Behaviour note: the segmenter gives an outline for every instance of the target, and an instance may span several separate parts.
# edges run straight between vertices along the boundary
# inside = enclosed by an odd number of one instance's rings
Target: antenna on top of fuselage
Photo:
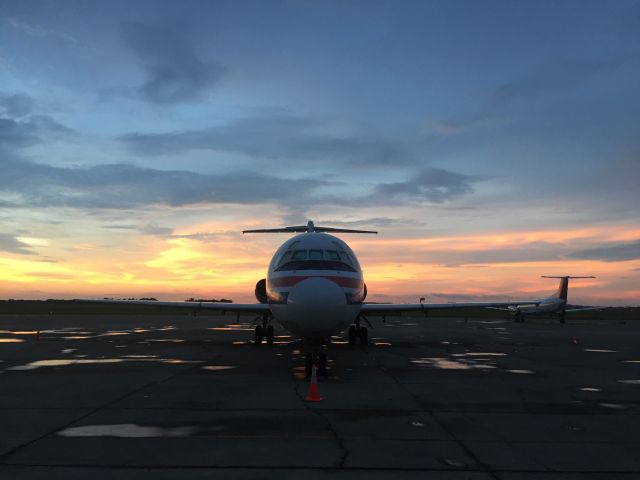
[[[242,233],[301,233],[328,232],[341,233],[356,233],[377,234],[377,231],[360,230],[339,228],[315,226],[313,221],[308,221],[307,225],[292,226],[268,229],[263,229],[243,230]]]

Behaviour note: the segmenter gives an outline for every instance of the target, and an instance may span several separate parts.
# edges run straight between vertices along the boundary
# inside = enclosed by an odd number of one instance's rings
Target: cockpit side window
[[[278,265],[282,265],[286,263],[291,260],[292,252],[290,251],[286,251],[282,256],[278,264]]]
[[[342,251],[340,253],[341,260],[349,265],[353,265],[353,263],[350,257],[346,252]]]

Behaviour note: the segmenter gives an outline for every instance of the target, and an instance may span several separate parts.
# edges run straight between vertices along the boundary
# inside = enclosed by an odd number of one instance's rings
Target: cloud
[[[276,159],[280,162],[287,160],[291,162],[305,161],[359,165],[375,165],[384,166],[390,163],[407,163],[414,159],[401,142],[364,134],[339,134],[332,130],[329,124],[307,117],[292,114],[286,111],[277,109],[262,111],[255,115],[238,120],[222,126],[205,129],[159,133],[130,133],[119,138],[135,153],[142,155],[173,155],[192,150],[204,150],[240,154],[259,159]]]
[[[472,183],[477,182],[480,178],[437,168],[427,168],[408,180],[402,182],[384,183],[376,186],[372,198],[380,200],[407,199],[420,200],[436,203],[440,203],[474,192]]]
[[[74,37],[62,31],[44,28],[41,26],[34,23],[29,23],[13,18],[9,18],[8,21],[11,26],[25,35],[32,37],[51,37],[60,39],[70,43],[78,43],[78,40]]]
[[[49,136],[56,137],[72,134],[73,130],[57,122],[48,116],[42,115],[31,115],[24,119],[18,120],[4,117],[0,117],[0,149],[8,150],[25,147],[43,142],[43,137]]]
[[[627,55],[595,60],[583,60],[553,59],[539,65],[520,77],[497,86],[492,90],[488,92],[483,108],[479,111],[468,115],[433,123],[432,129],[435,133],[444,134],[456,134],[466,132],[470,127],[480,125],[485,123],[516,103],[550,93],[562,92],[575,90],[598,76],[614,70],[632,60],[632,56]]]
[[[0,190],[19,194],[22,198],[22,206],[40,207],[61,206],[80,208],[130,208],[154,204],[167,205],[175,207],[198,204],[252,204],[261,205],[272,203],[284,205],[311,202],[315,190],[327,182],[310,178],[294,179],[284,179],[253,172],[241,172],[217,175],[210,175],[178,170],[166,171],[121,164],[102,165],[85,168],[66,168],[44,165],[17,159],[8,158],[5,163],[3,174],[0,178]],[[146,226],[147,230],[157,230],[162,227]]]
[[[577,251],[570,254],[569,257],[574,259],[599,260],[609,262],[635,260],[640,259],[640,240],[627,243],[612,243],[592,248]]]
[[[22,94],[12,94],[12,95],[0,93],[0,109],[4,110],[4,114],[9,117],[22,117],[30,113],[33,109],[36,101],[30,96]]]
[[[224,69],[215,62],[202,60],[196,54],[194,45],[190,41],[185,27],[180,25],[168,27],[136,23],[128,23],[123,26],[123,37],[126,44],[138,58],[147,76],[146,80],[135,89],[135,93],[141,98],[149,102],[163,104],[193,101],[201,98],[212,90],[223,75]]]
[[[35,255],[35,252],[29,250],[29,245],[19,240],[12,235],[4,234],[0,233],[0,251],[25,255]]]
[[[104,226],[104,228],[116,230],[129,230],[136,231],[143,234],[147,235],[158,236],[167,236],[173,234],[173,229],[168,227],[163,227],[158,225],[154,223],[150,223],[145,225],[140,226],[132,225],[108,225]]]

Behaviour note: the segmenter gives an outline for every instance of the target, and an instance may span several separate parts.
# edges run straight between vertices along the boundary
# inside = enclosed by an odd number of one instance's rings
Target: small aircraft
[[[488,307],[495,309],[508,311],[513,313],[516,322],[524,322],[525,316],[558,315],[560,323],[565,323],[565,313],[581,311],[594,310],[601,307],[588,307],[574,308],[566,309],[567,302],[569,279],[573,279],[596,278],[593,276],[543,276],[540,278],[552,278],[561,279],[557,291],[552,295],[542,300],[536,305],[532,304],[518,305],[511,305],[506,308],[494,307]]]
[[[195,310],[206,309],[228,312],[257,314],[254,336],[254,343],[259,346],[263,341],[273,345],[274,335],[272,320],[276,320],[282,327],[315,345],[329,340],[332,335],[348,330],[349,344],[368,345],[368,328],[362,325],[363,321],[370,325],[365,314],[390,314],[415,311],[424,312],[435,310],[486,307],[523,307],[540,305],[541,301],[526,301],[431,304],[427,303],[407,304],[385,304],[363,303],[368,293],[362,270],[355,253],[345,242],[330,233],[378,234],[374,231],[315,226],[312,220],[305,225],[269,229],[247,230],[242,233],[300,233],[286,241],[274,254],[269,264],[266,277],[257,282],[254,292],[259,304],[209,303],[201,302],[119,301],[108,302],[191,308]],[[309,352],[305,359],[305,370],[309,375],[312,363],[317,363],[318,374],[326,376],[326,355],[322,351],[316,356]]]

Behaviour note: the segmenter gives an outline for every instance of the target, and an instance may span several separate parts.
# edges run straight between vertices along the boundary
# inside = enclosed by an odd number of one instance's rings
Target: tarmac
[[[336,337],[328,348],[330,376],[318,383],[323,402],[305,403],[310,382],[304,378],[304,355],[309,348],[276,326],[276,345],[254,346],[250,317],[130,316],[0,316],[0,479],[160,479],[191,478],[268,479],[386,478],[489,479],[640,479],[640,321],[569,321],[563,325],[546,318],[516,324],[505,320],[407,317],[372,319],[371,346],[349,346],[343,337]]]

